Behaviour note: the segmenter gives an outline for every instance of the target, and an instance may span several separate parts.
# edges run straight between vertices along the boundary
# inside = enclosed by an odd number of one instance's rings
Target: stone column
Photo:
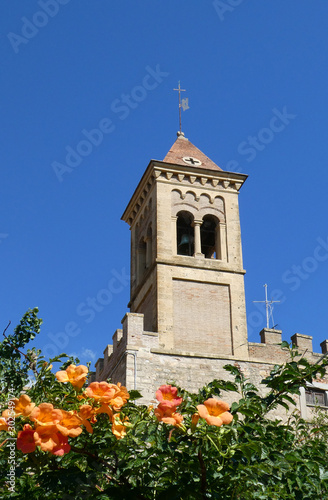
[[[171,230],[172,242],[172,253],[173,255],[177,255],[177,221],[178,217],[176,216],[172,216]]]
[[[219,241],[217,241],[217,246],[219,249],[217,248],[217,258],[218,258],[224,262],[227,262],[227,240],[226,227],[226,223],[220,223],[219,226]]]
[[[220,223],[218,223],[215,230],[215,245],[216,259],[218,260],[222,260],[221,238],[221,234],[222,232],[220,227]]]
[[[193,224],[194,230],[194,256],[197,257],[204,257],[204,256],[201,252],[201,235],[200,228],[203,222],[202,220],[194,220]]]

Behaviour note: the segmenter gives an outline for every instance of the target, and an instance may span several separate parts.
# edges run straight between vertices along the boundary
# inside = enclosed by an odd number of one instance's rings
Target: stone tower
[[[275,364],[280,364],[288,359],[288,351],[280,349],[282,331],[266,328],[260,332],[261,343],[247,341],[244,282],[238,200],[238,193],[246,179],[246,175],[223,171],[180,133],[177,139],[163,161],[151,160],[122,217],[129,224],[131,232],[131,287],[130,312],[123,317],[121,329],[115,331],[112,344],[107,345],[103,357],[97,360],[94,380],[110,379],[114,383],[120,382],[129,389],[138,389],[144,396],[141,402],[148,403],[153,400],[156,389],[164,383],[175,383],[192,392],[215,379],[225,379],[229,376],[224,368],[226,364],[236,364],[254,384],[261,388],[261,380],[269,374]],[[310,419],[315,402],[319,399],[324,408],[328,408],[328,377],[306,384],[296,401],[303,417]],[[328,339],[321,342],[322,354],[312,352],[312,336],[296,333],[290,338],[301,353],[314,363],[328,353]]]
[[[247,339],[244,282],[238,202],[238,193],[246,178],[243,174],[225,172],[193,145],[184,135],[180,134],[163,161],[151,161],[122,217],[129,224],[131,231],[131,298],[129,306],[132,313],[144,314],[144,330],[158,333],[160,346],[166,350],[211,354],[247,356]]]

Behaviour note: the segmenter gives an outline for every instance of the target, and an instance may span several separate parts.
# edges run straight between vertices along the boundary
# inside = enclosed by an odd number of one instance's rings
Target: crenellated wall
[[[230,375],[223,367],[227,364],[239,365],[245,376],[261,390],[260,381],[268,375],[275,364],[280,364],[288,360],[289,354],[280,347],[282,332],[278,330],[264,329],[260,332],[261,343],[248,342],[248,358],[216,353],[200,355],[195,349],[190,351],[164,350],[159,343],[158,333],[143,331],[143,314],[127,313],[122,321],[123,330],[116,330],[113,336],[113,345],[108,345],[104,352],[104,358],[99,359],[96,364],[95,380],[105,380],[110,378],[113,383],[120,382],[130,390],[135,388],[143,394],[142,403],[148,404],[153,401],[156,389],[161,385],[167,383],[174,383],[192,392],[196,392],[199,388],[215,379],[230,379]],[[312,337],[296,333],[291,337],[291,341],[310,362],[317,362],[323,354],[327,353],[328,339],[321,343],[322,353],[313,353],[312,348]],[[328,384],[328,378],[317,382]],[[299,406],[299,397],[294,398]],[[280,416],[284,413],[281,409]]]

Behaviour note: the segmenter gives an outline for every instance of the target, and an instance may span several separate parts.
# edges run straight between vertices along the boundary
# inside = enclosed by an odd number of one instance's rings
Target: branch
[[[9,327],[11,323],[11,322],[10,320],[7,326],[3,332],[3,334],[6,338],[5,333]]]
[[[16,348],[5,334],[6,331],[9,327],[11,323],[11,321],[10,320],[7,326],[3,332],[3,335],[10,345],[18,352],[30,361],[26,354],[25,354],[22,352],[17,348]]]
[[[114,468],[107,462],[101,458],[97,455],[90,452],[89,452],[83,448],[78,448],[74,446],[71,445],[71,450],[77,453],[83,454],[89,456],[97,461],[99,461],[104,464],[108,466],[111,470],[112,469]]]
[[[38,376],[38,372],[36,369],[36,359],[34,354],[33,359],[30,358],[33,358],[24,353],[14,346],[5,333],[9,327],[11,323],[11,321],[10,320],[7,326],[3,332],[3,335],[8,342],[11,346],[14,349],[26,358],[29,363],[29,368],[33,371],[35,376],[37,377]]]
[[[201,488],[202,496],[203,500],[206,500],[207,480],[206,482],[206,469],[202,454],[201,450],[199,450],[198,455],[198,459],[200,464],[201,472]]]

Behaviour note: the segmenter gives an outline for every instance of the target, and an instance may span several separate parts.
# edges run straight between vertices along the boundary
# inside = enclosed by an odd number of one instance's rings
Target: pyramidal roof
[[[165,157],[163,161],[169,163],[181,165],[207,169],[219,171],[222,171],[222,169],[203,153],[186,138],[184,137],[183,133],[178,133],[178,137]]]

